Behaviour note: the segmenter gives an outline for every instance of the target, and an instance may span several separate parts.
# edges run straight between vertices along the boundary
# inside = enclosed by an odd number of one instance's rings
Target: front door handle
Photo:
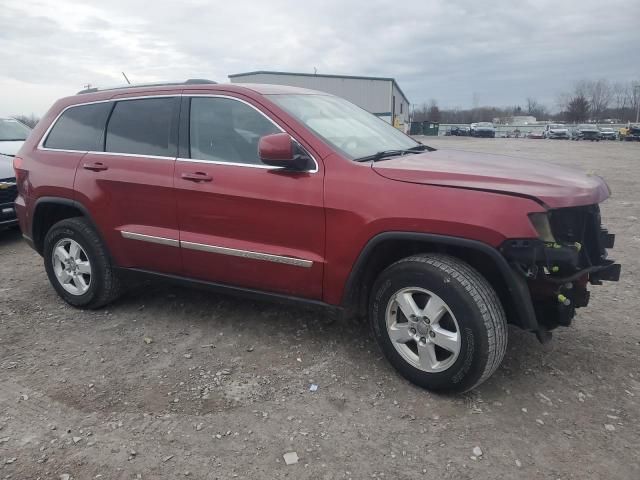
[[[96,162],[92,163],[85,163],[83,166],[84,169],[97,172],[99,171],[103,171],[108,170],[108,166],[100,162]]]
[[[210,182],[213,180],[211,176],[205,173],[201,172],[196,172],[192,173],[182,173],[181,178],[189,181],[200,182]]]

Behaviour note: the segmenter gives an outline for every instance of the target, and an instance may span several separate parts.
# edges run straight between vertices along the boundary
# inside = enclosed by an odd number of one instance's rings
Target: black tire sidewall
[[[98,259],[101,258],[96,251],[93,244],[81,230],[77,228],[71,222],[63,221],[58,224],[54,225],[45,237],[43,253],[46,271],[48,278],[56,291],[65,301],[74,306],[83,307],[89,305],[98,297],[100,290],[103,286],[101,283],[105,273],[105,268]],[[74,295],[66,291],[59,282],[56,276],[53,268],[52,255],[53,249],[58,242],[66,237],[77,242],[84,250],[87,256],[91,266],[91,280],[88,291],[82,295]]]
[[[421,262],[406,262],[392,267],[383,273],[374,286],[370,307],[370,317],[374,334],[380,346],[392,365],[406,378],[413,383],[432,390],[457,391],[464,391],[476,384],[483,374],[488,360],[488,335],[479,307],[460,282],[449,274],[429,264]],[[410,365],[395,348],[387,332],[386,323],[386,309],[391,298],[397,291],[409,287],[424,288],[436,294],[448,305],[456,319],[461,336],[461,347],[459,355],[454,364],[445,371],[434,373],[425,372]]]

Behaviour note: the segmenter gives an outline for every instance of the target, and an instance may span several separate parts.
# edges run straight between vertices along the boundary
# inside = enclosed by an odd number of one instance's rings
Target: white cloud
[[[122,70],[135,82],[202,77],[225,81],[228,74],[260,69],[283,70],[328,73],[393,76],[415,104],[434,98],[448,106],[468,106],[475,92],[481,103],[507,104],[520,103],[529,95],[551,103],[557,92],[569,88],[576,79],[607,77],[615,81],[640,77],[637,64],[640,35],[636,25],[640,12],[639,2],[582,0],[516,2],[497,4],[474,1],[453,2],[410,0],[401,3],[376,0],[347,0],[306,1],[284,0],[230,2],[187,0],[183,2],[118,0],[107,2],[5,0],[0,11],[0,40],[3,46],[0,87],[4,93],[0,113],[43,113],[55,99],[81,89],[84,84],[107,85],[122,82]]]

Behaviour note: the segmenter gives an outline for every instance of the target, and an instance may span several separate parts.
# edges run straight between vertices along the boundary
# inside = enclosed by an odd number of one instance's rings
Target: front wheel
[[[52,285],[60,296],[68,303],[76,307],[95,309],[101,307],[116,299],[119,295],[121,290],[121,283],[112,265],[105,247],[96,231],[86,219],[78,217],[66,219],[54,224],[45,236],[43,254],[46,272]]]
[[[454,257],[440,254],[423,254],[405,258],[388,267],[375,282],[370,299],[370,319],[375,337],[388,360],[409,381],[430,390],[453,392],[464,392],[472,389],[490,377],[500,364],[506,351],[507,333],[505,313],[496,293],[484,277],[466,263]]]

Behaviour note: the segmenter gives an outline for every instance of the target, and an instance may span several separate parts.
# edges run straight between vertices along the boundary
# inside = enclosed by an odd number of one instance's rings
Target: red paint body
[[[456,151],[435,151],[373,163],[356,163],[344,157],[263,95],[271,93],[302,92],[279,86],[202,85],[191,87],[129,89],[126,93],[110,91],[75,96],[59,100],[44,117],[20,151],[19,196],[16,204],[22,230],[30,237],[33,213],[37,200],[45,196],[75,200],[87,210],[104,239],[117,266],[137,268],[319,300],[336,305],[340,305],[348,276],[367,242],[381,232],[399,231],[439,234],[476,240],[497,248],[505,239],[538,237],[527,215],[553,208],[600,203],[610,194],[602,179],[527,160]],[[318,172],[298,173],[187,160],[41,150],[37,146],[52,121],[68,105],[132,96],[185,94],[227,95],[248,102],[276,122],[315,158]],[[173,240],[310,260],[314,264],[309,268],[124,239],[121,230]],[[101,170],[86,169],[97,165]]]

